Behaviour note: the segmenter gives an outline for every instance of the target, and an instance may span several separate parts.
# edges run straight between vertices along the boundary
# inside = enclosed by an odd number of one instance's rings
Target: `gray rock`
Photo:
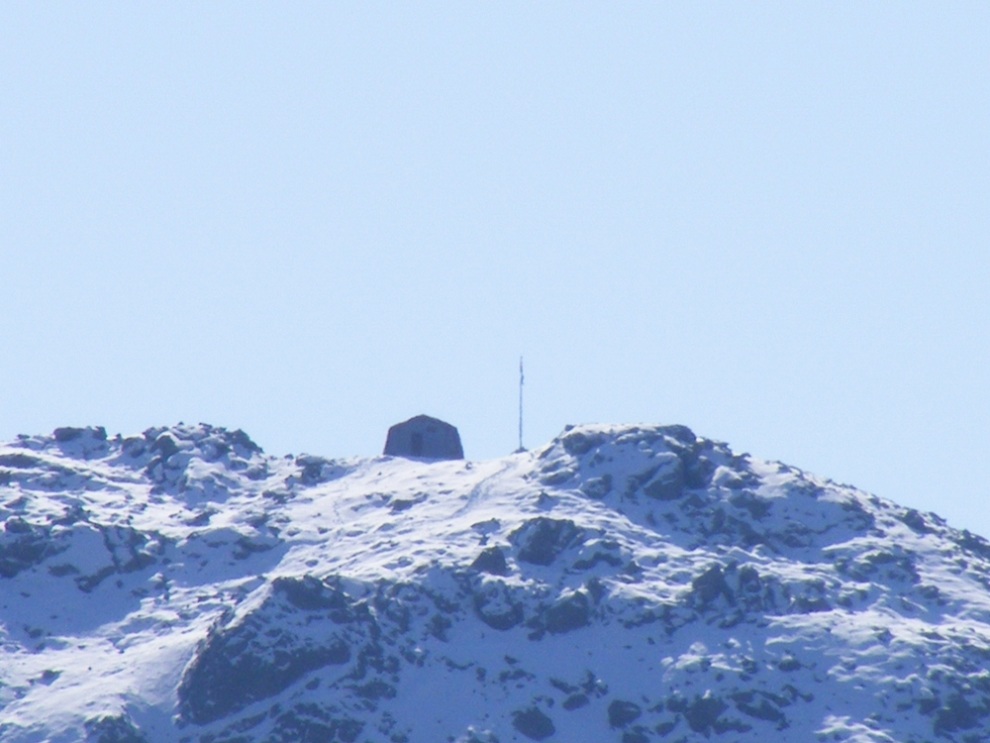
[[[588,626],[591,613],[591,603],[587,595],[581,592],[577,592],[561,599],[547,609],[543,618],[546,630],[554,634],[561,634]]]
[[[476,615],[487,625],[496,630],[505,631],[521,624],[524,619],[524,610],[521,601],[517,599],[506,585],[500,581],[493,581],[485,584],[476,591],[473,603]]]
[[[280,579],[262,608],[239,623],[214,629],[185,672],[178,690],[179,704],[182,717],[199,724],[208,723],[243,709],[251,703],[277,695],[311,671],[327,666],[347,663],[352,657],[352,647],[339,630],[356,612],[336,607],[338,600],[332,588],[323,587],[314,579]],[[316,612],[330,620],[326,630],[317,639],[307,635],[306,628]],[[333,619],[335,615],[346,622],[341,624]]]
[[[553,563],[562,552],[581,542],[583,532],[569,519],[554,519],[546,517],[538,517],[527,521],[509,535],[509,539],[518,549],[517,556],[519,560],[532,564],[547,566]]]
[[[633,702],[621,700],[616,700],[611,702],[608,708],[608,713],[609,723],[612,728],[621,728],[625,727],[640,717],[642,713],[641,707],[637,704]]]
[[[509,573],[509,568],[503,550],[497,546],[492,546],[481,552],[471,565],[471,569],[493,575],[504,576]]]
[[[552,720],[535,706],[524,710],[518,711],[513,714],[513,727],[524,736],[533,740],[543,740],[555,734],[556,730]]]
[[[148,743],[148,739],[133,724],[126,716],[105,716],[100,718],[88,720],[85,724],[88,743]]]

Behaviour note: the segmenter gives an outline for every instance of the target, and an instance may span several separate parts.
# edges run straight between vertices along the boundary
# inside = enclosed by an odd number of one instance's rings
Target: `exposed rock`
[[[514,594],[509,587],[500,581],[488,581],[481,585],[475,592],[473,604],[476,614],[485,624],[494,629],[502,631],[508,630],[522,623],[525,615],[522,602]]]
[[[333,743],[337,741],[344,743],[353,743],[358,740],[364,727],[360,721],[343,715],[335,714],[320,705],[310,703],[297,705],[277,717],[267,739],[275,743]]]
[[[351,637],[345,632],[331,630],[314,636],[307,629],[313,613],[319,612],[330,627],[352,621],[358,612],[346,607],[337,607],[331,593],[326,593],[310,579],[281,579],[260,611],[214,630],[184,673],[178,692],[181,714],[194,723],[207,723],[243,709],[251,703],[274,696],[314,669],[347,663],[353,656]],[[361,612],[361,620],[372,622],[369,614]]]
[[[523,735],[532,740],[543,740],[555,734],[556,729],[551,719],[539,709],[535,707],[515,712],[512,718],[513,727]]]
[[[615,728],[624,728],[639,718],[642,714],[642,708],[637,704],[633,702],[621,700],[616,700],[611,702],[608,708],[608,718],[610,727]]]
[[[333,461],[325,458],[311,455],[301,455],[294,460],[300,469],[298,479],[303,485],[313,486],[328,482],[341,475],[343,471],[341,467]]]
[[[681,459],[675,455],[671,455],[663,464],[657,467],[652,477],[643,487],[643,492],[650,498],[662,501],[670,501],[683,496],[685,484],[684,468]]]
[[[703,609],[707,608],[718,599],[722,599],[730,605],[735,603],[734,593],[727,582],[721,566],[716,564],[710,567],[691,582],[693,602],[698,607]]]
[[[123,716],[105,716],[100,718],[89,720],[85,723],[87,738],[87,743],[148,743],[148,739],[136,728],[130,720]]]
[[[23,571],[35,566],[66,548],[58,543],[53,539],[51,526],[44,526],[30,523],[23,518],[15,516],[7,519],[4,523],[3,532],[0,532],[0,577],[11,578]]]
[[[582,592],[575,592],[562,598],[546,609],[542,618],[544,627],[551,633],[559,634],[579,629],[588,625],[591,613],[591,603],[587,595]]]
[[[83,428],[73,427],[66,427],[56,428],[53,433],[53,437],[56,442],[65,443],[85,438],[90,438],[99,441],[106,441],[107,437],[107,433],[104,427],[100,426],[98,427],[87,427]]]
[[[81,427],[0,446],[0,629],[6,662],[0,665],[0,741],[18,743],[53,740],[195,743],[338,741],[487,743],[542,739],[615,742],[816,740],[974,743],[990,736],[990,543],[940,520],[776,463],[762,463],[678,426],[574,426],[544,448],[498,461],[443,466],[389,457],[360,460],[267,456],[241,432],[181,424],[122,439]],[[78,702],[96,688],[99,708]]]
[[[471,565],[471,569],[493,575],[504,576],[509,574],[509,568],[503,550],[497,546],[492,546],[481,552]]]
[[[563,520],[544,517],[537,517],[526,522],[509,535],[509,539],[517,549],[517,557],[520,561],[536,565],[547,566],[551,565],[561,553],[579,543],[583,536],[582,530],[578,529],[573,521],[568,519]]]

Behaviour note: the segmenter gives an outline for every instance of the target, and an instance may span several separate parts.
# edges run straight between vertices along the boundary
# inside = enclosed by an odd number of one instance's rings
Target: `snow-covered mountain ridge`
[[[390,743],[584,741],[986,741],[990,733],[990,543],[936,518],[781,464],[758,461],[678,426],[572,426],[541,449],[486,462],[268,456],[241,431],[183,425],[110,439],[102,429],[65,429],[0,446],[0,741],[381,741]]]

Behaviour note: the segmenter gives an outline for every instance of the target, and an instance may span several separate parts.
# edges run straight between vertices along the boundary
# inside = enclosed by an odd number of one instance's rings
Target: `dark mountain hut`
[[[384,455],[430,459],[463,459],[464,455],[458,431],[453,425],[426,415],[419,415],[401,423],[393,425],[388,432],[384,451]]]

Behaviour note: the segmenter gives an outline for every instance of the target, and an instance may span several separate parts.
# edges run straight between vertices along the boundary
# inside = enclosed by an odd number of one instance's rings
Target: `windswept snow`
[[[656,740],[983,741],[990,736],[990,544],[939,519],[778,463],[758,461],[679,426],[572,426],[543,448],[487,462],[268,456],[239,430],[181,425],[113,439],[101,429],[63,429],[0,446],[0,739],[7,741],[357,741],[486,743],[537,740],[639,743]]]

